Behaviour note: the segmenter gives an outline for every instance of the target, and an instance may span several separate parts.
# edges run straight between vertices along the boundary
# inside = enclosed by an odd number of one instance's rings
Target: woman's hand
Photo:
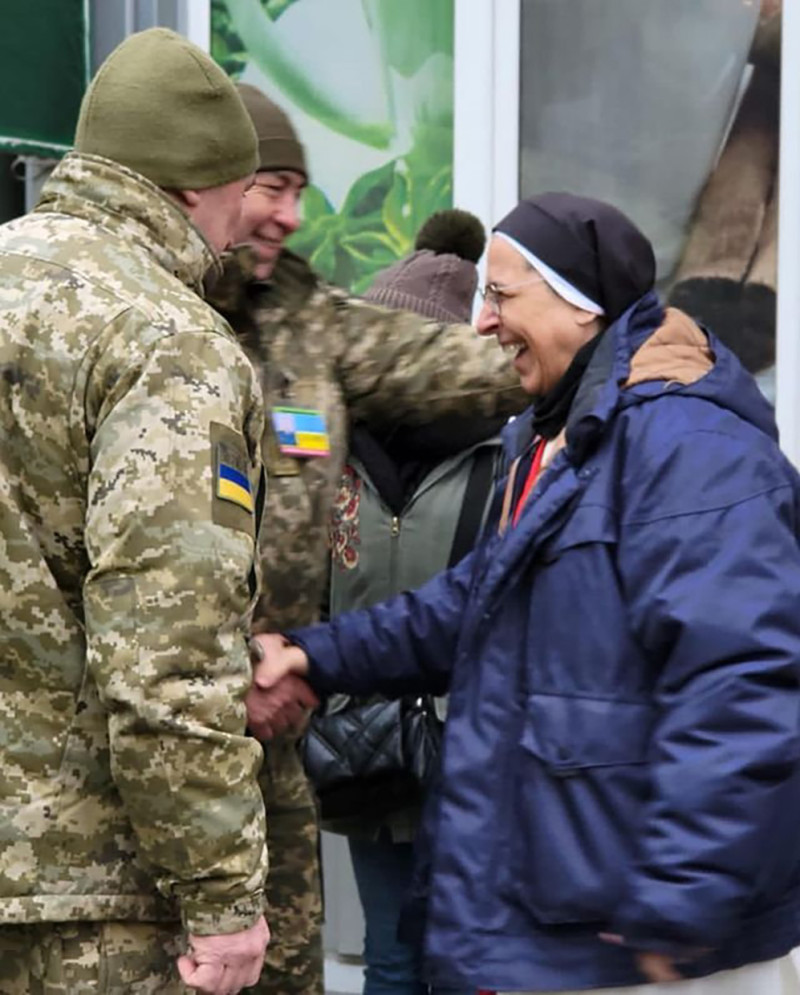
[[[283,635],[276,633],[264,633],[252,636],[249,643],[252,662],[254,666],[253,675],[254,684],[263,690],[268,690],[289,672],[304,677],[308,671],[308,658],[302,649],[288,642]]]
[[[662,983],[682,980],[683,976],[676,969],[674,960],[670,955],[652,952],[641,952],[636,955],[637,966],[650,983]]]
[[[649,983],[662,983],[683,980],[684,976],[677,970],[676,963],[680,960],[668,954],[649,951],[640,951],[635,954],[637,967]],[[618,934],[604,932],[597,935],[605,942],[620,946],[625,944],[625,938]],[[689,960],[703,953],[708,953],[707,949],[698,949],[691,955],[680,959]]]

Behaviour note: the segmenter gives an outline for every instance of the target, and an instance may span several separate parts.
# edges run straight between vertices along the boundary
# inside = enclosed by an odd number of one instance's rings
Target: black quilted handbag
[[[325,711],[313,717],[302,743],[303,763],[318,797],[322,819],[350,818],[362,816],[379,817],[421,802],[425,788],[435,774],[438,764],[443,723],[436,717],[433,699],[429,696],[409,697],[392,700],[377,698],[367,700],[336,696],[327,703]]]
[[[322,819],[380,817],[422,802],[425,790],[438,771],[443,725],[436,715],[434,700],[430,695],[389,700],[382,698],[356,699],[345,696],[334,696],[328,700],[324,711],[313,717],[300,747],[306,771],[317,795]],[[494,481],[496,455],[492,446],[478,449],[465,491],[448,563],[452,567],[473,547]]]

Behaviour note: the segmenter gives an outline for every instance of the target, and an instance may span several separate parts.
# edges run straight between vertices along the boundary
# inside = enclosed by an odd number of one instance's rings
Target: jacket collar
[[[262,291],[268,294],[270,308],[285,307],[297,310],[307,301],[320,284],[319,278],[305,259],[284,248],[277,260],[272,276],[267,280],[260,280],[255,276],[256,258],[249,244],[239,244],[223,254],[221,270],[207,279],[207,298],[214,307],[230,316],[240,315],[250,310],[252,294]]]
[[[711,370],[715,362],[715,357],[709,338],[689,316],[675,308],[668,308],[662,323],[632,355],[628,378],[622,386],[626,390],[645,383],[666,381],[683,386],[694,384]]]
[[[492,557],[485,574],[486,598],[493,597],[511,567],[521,559],[529,558],[562,523],[572,501],[588,483],[597,469],[582,465],[621,406],[640,403],[653,396],[652,383],[700,390],[726,363],[725,348],[676,309],[664,310],[654,292],[640,299],[606,331],[581,382],[565,428],[566,447],[558,450],[558,438],[550,467],[540,475],[536,497],[524,511],[518,526],[506,532],[502,553]],[[531,441],[531,408],[504,429],[503,439],[507,455],[518,456]],[[513,491],[513,480],[506,483],[506,495]]]
[[[622,386],[629,379],[632,356],[663,321],[665,312],[655,293],[651,291],[635,303],[607,329],[585,373],[568,417],[566,428],[567,447],[574,462],[580,463],[619,406]]]
[[[649,293],[634,304],[604,334],[584,375],[569,414],[566,427],[567,449],[571,462],[580,464],[617,409],[627,403],[635,403],[651,395],[652,391],[636,389],[654,382],[668,383],[675,386],[688,386],[696,383],[710,372],[721,357],[722,348],[718,342],[682,312],[673,308],[664,310],[655,293]],[[510,458],[520,454],[532,437],[532,409],[529,409],[508,425],[503,434],[506,451]]]
[[[240,244],[225,252],[221,258],[221,267],[206,275],[206,299],[216,309],[226,315],[233,316],[241,315],[247,308],[247,291],[250,286],[256,284],[255,269],[256,262],[255,253],[248,244]]]
[[[53,172],[44,187],[36,211],[68,214],[94,223],[124,240],[141,247],[155,257],[158,263],[184,283],[201,293],[203,275],[211,268],[219,265],[217,255],[201,233],[179,207],[160,189],[140,174],[103,157],[72,152],[66,155]]]

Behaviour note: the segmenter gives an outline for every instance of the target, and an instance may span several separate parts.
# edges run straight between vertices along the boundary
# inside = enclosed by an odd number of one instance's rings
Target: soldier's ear
[[[194,190],[182,190],[168,189],[164,191],[182,206],[189,208],[196,208],[200,201],[200,191]]]

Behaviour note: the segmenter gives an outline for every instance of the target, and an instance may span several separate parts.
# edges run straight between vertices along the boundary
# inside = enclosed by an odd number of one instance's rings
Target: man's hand
[[[204,995],[237,995],[242,989],[256,984],[259,979],[266,949],[270,936],[268,927],[263,915],[253,926],[246,930],[231,934],[207,936],[189,935],[189,953],[178,958],[177,964],[182,981]]]
[[[245,698],[248,718],[248,728],[261,741],[267,741],[288,730],[301,731],[311,711],[319,705],[319,700],[307,683],[296,675],[307,672],[308,661],[305,653],[278,634],[267,633],[253,636],[250,641],[250,650],[253,667],[253,683]]]
[[[245,699],[248,729],[262,742],[267,741],[284,732],[289,731],[299,734],[303,729],[311,711],[319,705],[319,700],[306,682],[301,678],[293,674],[288,674],[267,690],[263,690],[254,683],[248,691]]]

